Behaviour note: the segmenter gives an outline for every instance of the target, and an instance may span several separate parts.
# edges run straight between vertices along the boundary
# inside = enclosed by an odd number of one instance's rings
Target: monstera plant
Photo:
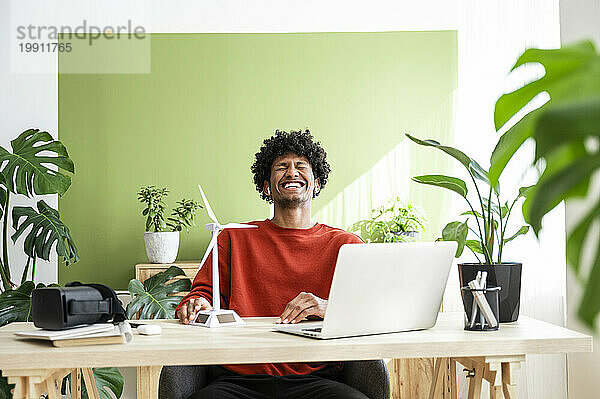
[[[524,217],[538,236],[542,228],[542,218],[562,201],[587,196],[593,175],[600,173],[600,55],[589,40],[554,50],[528,49],[518,59],[512,70],[525,65],[542,65],[545,72],[543,76],[500,97],[496,103],[494,116],[496,129],[504,131],[491,157],[490,180],[495,184],[508,162],[519,148],[529,139],[535,140],[535,155],[533,167],[542,171],[535,186],[529,192],[523,206]],[[600,241],[594,234],[592,226],[600,222],[600,199],[594,197],[592,205],[567,235],[567,257],[571,269],[585,289],[577,312],[580,319],[593,329],[600,309]],[[586,241],[595,246],[591,268],[582,267],[582,255]],[[537,109],[526,108],[532,99],[544,92],[549,96],[549,100]],[[511,125],[514,120],[524,112],[524,117]]]
[[[130,280],[128,287],[133,299],[127,306],[126,312],[128,317],[132,318],[135,314],[139,312],[139,319],[164,318],[175,318],[175,310],[182,298],[181,296],[171,295],[185,291],[189,291],[191,287],[191,281],[187,278],[183,278],[172,281],[176,276],[185,276],[185,272],[181,269],[175,266],[171,266],[166,270],[155,275],[147,279],[143,283],[136,279]]]
[[[64,195],[71,183],[71,178],[61,171],[74,173],[74,165],[62,143],[53,139],[49,133],[38,129],[28,129],[11,142],[12,153],[0,146],[0,162],[3,166],[0,170],[0,214],[3,218],[2,235],[3,252],[0,274],[4,291],[13,289],[17,285],[13,282],[8,254],[8,215],[10,211],[11,195],[23,195],[30,197],[37,195],[57,194]],[[42,199],[37,202],[37,210],[31,207],[16,206],[12,210],[13,227],[16,231],[11,237],[13,244],[30,226],[31,228],[24,242],[24,251],[28,258],[21,280],[21,285],[27,280],[30,264],[32,268],[32,281],[35,277],[35,267],[37,258],[49,261],[52,248],[56,243],[55,252],[68,264],[77,262],[79,258],[76,247],[70,235],[69,229],[60,220],[58,212],[52,208]]]

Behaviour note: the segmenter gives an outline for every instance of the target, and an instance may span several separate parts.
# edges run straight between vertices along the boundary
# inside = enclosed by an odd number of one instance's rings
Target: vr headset
[[[86,324],[111,322],[116,323],[126,320],[126,316],[121,302],[112,288],[101,284],[82,284],[78,282],[72,282],[63,287],[49,287],[33,289],[31,308],[33,322],[36,327],[51,330],[62,330]]]

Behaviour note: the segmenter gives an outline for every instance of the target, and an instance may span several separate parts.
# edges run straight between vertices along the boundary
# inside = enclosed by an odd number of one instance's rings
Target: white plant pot
[[[161,264],[172,263],[176,260],[178,251],[179,241],[179,232],[145,232],[144,235],[145,246],[148,259],[150,263],[157,263]]]

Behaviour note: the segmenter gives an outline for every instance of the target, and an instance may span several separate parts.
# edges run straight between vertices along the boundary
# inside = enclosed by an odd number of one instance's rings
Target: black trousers
[[[368,399],[363,393],[343,383],[338,381],[339,374],[336,368],[332,366],[328,366],[323,369],[308,375],[297,375],[273,376],[264,374],[250,375],[240,375],[224,368],[219,366],[209,366],[209,385],[192,395],[189,399],[317,399]]]

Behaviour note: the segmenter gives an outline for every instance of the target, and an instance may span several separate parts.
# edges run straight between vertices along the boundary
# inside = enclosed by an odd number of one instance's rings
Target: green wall
[[[278,34],[152,34],[151,39],[151,74],[59,74],[59,138],[67,147],[76,167],[71,188],[59,202],[61,216],[70,229],[80,251],[81,261],[69,267],[59,266],[60,283],[74,280],[102,282],[123,289],[133,275],[133,265],[146,261],[143,241],[144,223],[136,193],[140,186],[152,184],[169,188],[168,204],[172,205],[182,197],[199,198],[196,186],[201,182],[221,222],[263,219],[269,216],[269,207],[260,200],[253,186],[249,168],[262,141],[277,128],[286,130],[308,128],[326,149],[333,170],[328,186],[313,204],[313,213],[379,160],[403,139],[403,132],[417,132],[432,112],[451,101],[456,84],[456,31],[419,32]],[[209,219],[201,212],[196,228],[189,234],[182,234],[178,260],[200,259],[210,235],[202,226]],[[431,224],[438,230],[441,192],[427,188],[420,196],[427,211],[436,215]],[[437,153],[423,152],[431,164],[443,164]],[[429,135],[446,139],[451,132],[446,128]],[[443,117],[445,126],[451,126],[452,112],[452,106]],[[119,62],[118,56],[109,53],[102,57],[106,62]]]

